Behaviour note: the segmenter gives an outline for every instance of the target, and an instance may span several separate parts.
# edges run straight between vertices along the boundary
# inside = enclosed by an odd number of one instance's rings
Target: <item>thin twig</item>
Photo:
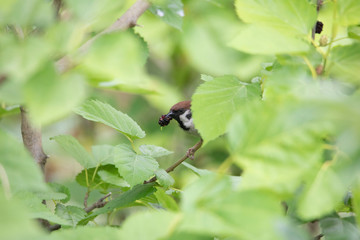
[[[89,207],[86,207],[84,208],[85,212],[89,213],[90,212],[96,208],[101,208],[105,206],[108,202],[109,201],[104,202],[105,199],[111,196],[112,193],[110,191],[108,194],[101,198]],[[47,226],[47,228],[50,232],[53,231],[57,230],[61,228],[61,225],[59,224],[53,224],[55,225],[51,225]],[[88,191],[86,195],[85,196],[85,197],[88,196]]]
[[[101,198],[90,206],[83,209],[88,213],[95,209],[96,208],[101,208],[105,206],[108,202],[104,202],[105,199],[111,196],[112,193],[110,191],[109,193],[105,195],[105,196]]]
[[[168,168],[166,170],[167,173],[171,172],[178,166],[187,159],[191,157],[189,155],[188,153],[185,155],[172,165]],[[193,147],[188,150],[189,151],[193,153],[191,154],[195,154],[195,152],[202,146],[203,140],[201,139],[200,141],[196,143]],[[147,184],[153,182],[157,180],[156,176],[155,176],[149,180],[144,182],[144,184]]]
[[[88,190],[85,194],[84,201],[84,207],[87,208],[87,203],[89,195],[89,191]]]
[[[137,19],[150,7],[150,3],[146,0],[138,0],[118,19],[110,26],[87,41],[78,49],[78,53],[83,54],[88,50],[91,45],[96,39],[105,34],[121,30],[125,30],[131,27],[136,26]],[[71,62],[70,58],[68,56],[64,56],[64,57],[60,59],[56,62],[56,66],[59,72],[62,73],[67,71],[75,66],[75,64]]]

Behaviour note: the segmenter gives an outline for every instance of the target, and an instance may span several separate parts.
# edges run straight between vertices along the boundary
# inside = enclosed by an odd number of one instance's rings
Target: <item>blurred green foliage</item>
[[[0,5],[0,209],[0,239],[99,239],[105,236],[109,239],[300,239],[311,239],[321,232],[328,239],[359,239],[360,191],[360,91],[360,33],[360,2],[356,0],[326,0],[317,12],[315,0],[245,0],[225,1],[153,0],[150,7],[138,20],[134,28],[97,36],[127,11],[136,1],[62,0],[59,8],[55,8],[59,1],[41,0],[1,0]],[[195,161],[181,164],[171,175],[164,170],[184,154],[198,139],[186,135],[174,123],[161,130],[157,124],[158,118],[177,102],[191,98],[194,122],[206,144],[196,153]],[[19,105],[28,110],[32,124],[42,127],[44,151],[50,156],[46,171],[47,184],[35,162],[20,142]],[[37,217],[59,225],[63,228],[49,234],[35,224]],[[104,195],[108,196],[104,207],[86,211],[86,207],[96,202]],[[302,225],[319,220],[319,233],[308,232]],[[324,23],[323,32],[312,37],[312,30],[318,19]],[[64,59],[71,64],[65,73],[59,66]],[[155,183],[142,184],[154,176],[158,177]],[[88,40],[93,41],[88,49],[83,46]]]

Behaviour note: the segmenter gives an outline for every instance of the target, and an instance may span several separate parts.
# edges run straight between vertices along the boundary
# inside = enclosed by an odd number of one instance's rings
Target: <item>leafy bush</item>
[[[11,239],[112,239],[321,239],[359,239],[360,207],[360,41],[360,0],[299,1],[277,0],[193,1],[167,0],[139,1],[56,0],[52,1],[36,0],[21,1],[1,0],[0,5],[0,102],[0,143],[0,239]],[[46,144],[56,144],[81,166],[81,170],[70,183],[45,183],[43,174],[32,157],[43,166],[37,154],[42,148],[37,130],[39,126],[57,127],[56,123],[74,114],[82,116],[84,125],[94,122],[107,126],[117,136],[113,142],[100,141],[88,150],[88,143],[76,134],[68,135],[60,127]],[[214,169],[205,164],[205,170],[194,166],[198,162],[182,163],[182,171],[193,172],[196,176],[170,174],[161,159],[168,158],[175,162],[180,148],[176,147],[184,142],[176,129],[162,134],[147,122],[156,122],[160,114],[193,90],[197,86],[191,98],[194,122],[204,141],[204,155],[212,155],[208,164],[220,163]],[[13,135],[14,125],[7,122],[18,118],[21,105],[23,140],[29,151]],[[114,89],[124,101],[130,96],[135,101],[115,107]],[[323,22],[323,29],[315,31],[318,21]],[[310,224],[317,224],[317,229],[308,230]],[[54,231],[47,234],[42,228]],[[31,131],[23,125],[30,124]]]

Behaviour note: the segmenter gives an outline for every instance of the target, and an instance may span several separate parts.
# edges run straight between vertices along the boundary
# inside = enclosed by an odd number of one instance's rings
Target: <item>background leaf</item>
[[[172,154],[174,152],[169,151],[166,149],[159,146],[151,145],[141,145],[139,148],[142,154],[150,156],[155,158],[164,156]]]
[[[151,1],[152,5],[149,9],[153,14],[157,16],[166,23],[176,28],[177,29],[181,30],[182,26],[182,19],[184,16],[183,4],[182,4],[181,0],[153,0]]]
[[[16,140],[11,136],[0,129],[0,142],[3,144],[0,144],[0,155],[2,156],[0,159],[0,167],[2,170],[0,175],[3,188],[8,194],[24,191],[43,192],[47,192],[49,189],[43,180],[42,174],[40,168],[25,149],[23,145]]]
[[[78,141],[78,140],[73,137],[69,135],[60,135],[58,136],[52,138],[69,154],[85,168],[89,168],[94,167],[97,165],[94,158],[90,155]]]

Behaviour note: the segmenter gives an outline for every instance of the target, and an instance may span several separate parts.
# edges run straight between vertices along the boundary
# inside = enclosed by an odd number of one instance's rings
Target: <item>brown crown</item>
[[[191,105],[191,101],[182,101],[172,106],[170,110],[186,109],[190,109]]]

